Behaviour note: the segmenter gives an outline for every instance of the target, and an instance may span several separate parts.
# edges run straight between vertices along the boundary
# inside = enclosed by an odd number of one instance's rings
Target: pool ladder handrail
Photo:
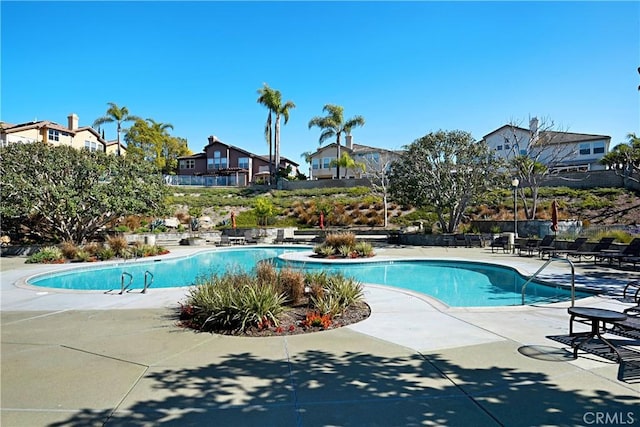
[[[543,271],[552,261],[561,261],[566,262],[570,265],[571,269],[571,307],[574,307],[575,301],[575,267],[573,262],[569,258],[555,257],[551,256],[525,283],[522,287],[522,305],[525,305],[525,293],[527,285],[537,277],[539,273]]]
[[[154,274],[147,270],[144,275],[144,286],[142,291],[140,292],[144,294],[145,294],[147,289],[152,285],[154,280]],[[148,276],[151,276],[151,280],[148,284],[147,281]]]
[[[122,272],[121,277],[121,290],[119,294],[122,295],[131,285],[133,281],[133,275],[127,272]],[[126,276],[130,277],[129,278],[129,282],[125,287],[124,281]]]

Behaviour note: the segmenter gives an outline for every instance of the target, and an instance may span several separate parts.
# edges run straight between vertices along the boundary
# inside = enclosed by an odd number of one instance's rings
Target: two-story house
[[[539,121],[535,117],[530,120],[529,129],[507,124],[485,135],[483,139],[498,157],[508,160],[516,156],[525,155],[536,159],[547,166],[553,171],[585,171],[606,169],[599,162],[609,150],[611,136],[556,131],[543,129],[539,129]]]
[[[399,156],[399,152],[353,143],[352,135],[346,135],[345,141],[345,145],[340,147],[341,154],[346,152],[352,159],[369,167],[380,164],[381,161],[387,160],[386,163],[395,159]],[[337,157],[337,147],[336,143],[332,143],[319,149],[310,156],[311,164],[310,174],[310,179],[337,179],[337,168],[331,164]],[[344,168],[340,168],[340,179],[351,178],[361,178],[367,175],[366,169],[364,170],[357,168],[350,169]]]
[[[193,175],[209,177],[204,185],[225,186],[245,186],[250,183],[254,183],[269,176],[269,163],[268,156],[257,155],[237,147],[224,143],[215,136],[208,137],[209,144],[204,147],[203,152],[192,155],[179,157],[178,175]],[[281,156],[280,167],[285,169],[291,165],[293,175],[297,173],[299,164]]]
[[[106,151],[107,141],[100,135],[98,131],[89,126],[79,127],[79,117],[75,114],[68,115],[68,123],[67,127],[51,121],[35,121],[18,124],[10,124],[4,122],[0,124],[0,146],[4,146],[16,143],[40,143],[51,144],[55,146],[67,145],[79,149],[84,148],[94,151]]]

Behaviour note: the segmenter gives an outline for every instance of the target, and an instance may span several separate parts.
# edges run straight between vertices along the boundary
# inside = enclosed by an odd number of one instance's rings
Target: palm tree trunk
[[[276,177],[278,176],[280,161],[280,115],[276,113],[275,128],[275,169]],[[277,182],[277,177],[276,180]]]
[[[340,133],[338,133],[337,136],[336,140],[337,148],[336,147],[337,152],[337,156],[336,160],[337,162],[336,167],[336,171],[337,179],[340,179],[340,167],[339,163],[341,154],[340,137]]]

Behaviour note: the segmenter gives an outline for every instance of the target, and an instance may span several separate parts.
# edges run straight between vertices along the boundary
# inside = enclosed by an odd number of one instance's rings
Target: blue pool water
[[[393,261],[341,264],[325,264],[306,262],[298,265],[306,270],[322,270],[330,272],[339,272],[363,282],[393,286],[411,290],[430,295],[451,306],[501,306],[521,304],[521,289],[526,279],[511,268],[480,263],[460,261],[421,261]],[[273,259],[285,252],[308,251],[308,248],[284,247],[253,247],[202,252],[188,257],[145,262],[131,262],[99,267],[77,269],[34,277],[28,283],[40,287],[83,290],[120,291],[123,271],[134,277],[130,289],[137,290],[143,289],[145,273],[150,272],[154,278],[151,288],[161,288],[191,286],[201,277],[237,270],[250,271],[260,260]],[[533,282],[527,286],[526,299],[527,304],[570,299],[570,292],[564,288],[548,286]],[[277,260],[278,265],[282,265],[283,261]],[[587,296],[582,294],[576,297]]]

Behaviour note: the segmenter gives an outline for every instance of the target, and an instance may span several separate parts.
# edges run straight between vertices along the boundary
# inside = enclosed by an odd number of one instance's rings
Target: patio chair
[[[284,230],[282,229],[278,229],[277,232],[276,239],[275,237],[274,243],[283,244],[285,240],[284,234]]]
[[[637,305],[628,308],[623,311],[627,316],[626,320],[612,323],[612,327],[607,329],[606,331],[613,334],[626,337],[640,340],[640,301],[636,299]],[[638,286],[638,282],[634,283]]]
[[[618,266],[621,267],[623,261],[629,259],[629,262],[633,262],[635,268],[636,259],[640,258],[640,238],[635,238],[625,247],[621,250],[617,252],[602,252],[595,256],[595,261],[599,260],[601,261],[608,260],[610,265],[614,260],[618,260]]]
[[[546,235],[538,244],[535,249],[540,257],[543,258],[546,253],[555,249],[555,244],[554,246],[555,239],[555,235]]]
[[[550,256],[557,256],[563,254],[568,257],[569,255],[574,253],[582,248],[585,243],[587,242],[588,238],[580,237],[581,238],[576,238],[573,242],[569,243],[566,249],[561,249],[555,248],[550,251]]]
[[[588,258],[593,257],[595,263],[595,257],[610,247],[613,242],[616,238],[608,237],[604,237],[590,250],[578,250],[569,255],[577,258],[580,263],[583,256]]]
[[[249,244],[257,244],[259,241],[258,237],[256,236],[254,231],[252,230],[246,230],[244,234],[245,242]]]
[[[518,252],[519,256],[523,256],[523,253],[528,256],[531,256],[538,251],[539,246],[540,248],[541,241],[537,239],[527,239],[524,244],[518,244]]]
[[[508,253],[509,249],[509,241],[507,236],[497,236],[490,244],[490,245],[492,253],[494,253],[494,249],[497,251],[500,247],[503,251],[503,253]]]

